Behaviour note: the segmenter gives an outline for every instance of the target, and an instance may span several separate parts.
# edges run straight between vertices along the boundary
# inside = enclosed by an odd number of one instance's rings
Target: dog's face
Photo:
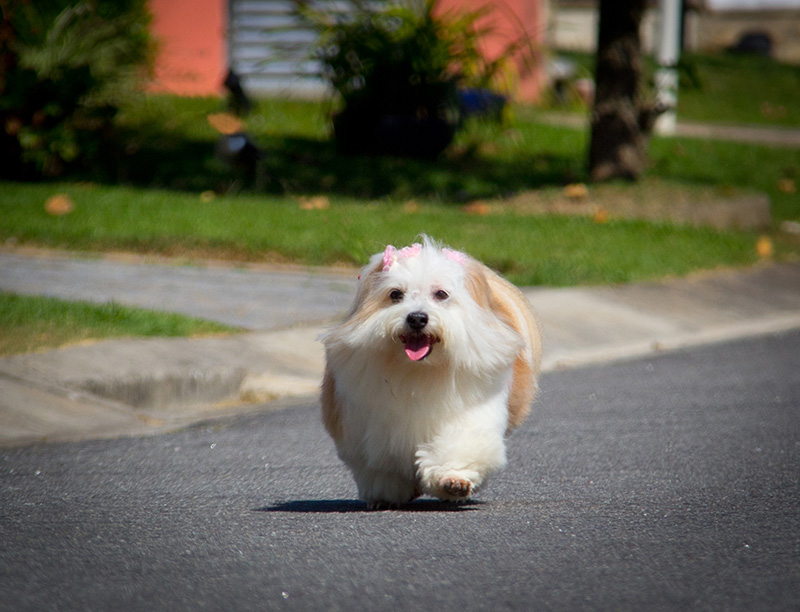
[[[355,308],[336,336],[352,349],[379,351],[394,362],[431,365],[442,364],[469,367],[490,367],[495,361],[505,361],[519,347],[519,336],[493,312],[491,294],[480,264],[459,252],[440,248],[427,242],[399,249],[390,246],[382,253],[376,254],[362,273]]]
[[[369,296],[369,300],[378,300],[379,307],[374,316],[375,322],[384,330],[376,330],[394,344],[403,346],[403,351],[409,360],[417,362],[430,358],[436,349],[449,347],[453,341],[449,337],[448,318],[451,326],[457,326],[469,315],[463,308],[473,302],[465,290],[463,261],[457,262],[455,256],[449,259],[443,251],[432,247],[414,245],[398,250],[388,246],[382,257],[380,275]]]

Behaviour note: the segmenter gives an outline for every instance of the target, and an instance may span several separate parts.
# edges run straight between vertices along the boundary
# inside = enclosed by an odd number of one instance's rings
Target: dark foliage
[[[0,0],[2,19],[0,27],[0,154],[5,162],[0,168],[0,175],[10,178],[31,178],[39,176],[58,176],[70,169],[90,166],[103,161],[105,148],[111,136],[113,119],[122,102],[135,91],[136,84],[149,65],[151,48],[148,30],[149,19],[144,0],[86,0],[78,3],[61,0]]]

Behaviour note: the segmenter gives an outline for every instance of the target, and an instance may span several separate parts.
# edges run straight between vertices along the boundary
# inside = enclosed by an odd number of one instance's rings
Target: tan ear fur
[[[362,269],[360,277],[359,287],[352,308],[345,321],[345,325],[357,325],[360,321],[367,320],[374,312],[378,308],[378,304],[369,304],[368,300],[373,293],[373,288],[377,280],[377,273],[381,270],[383,265],[382,260],[376,259]],[[328,365],[326,365],[321,388],[321,404],[323,425],[335,441],[342,437],[341,405],[336,396],[335,381]]]
[[[486,273],[488,268],[476,261],[469,259],[465,265],[466,272],[465,285],[470,296],[481,308],[493,310],[493,298],[491,289],[487,279]]]
[[[535,377],[533,368],[519,355],[514,364],[512,386],[508,402],[509,419],[506,431],[510,431],[520,425],[528,416],[538,388]]]
[[[374,261],[369,265],[362,269],[359,279],[359,284],[354,303],[347,319],[352,318],[362,307],[366,299],[372,292],[374,286],[377,282],[377,273],[381,270],[383,265],[382,261]]]
[[[379,262],[363,270],[361,275],[358,289],[354,303],[350,312],[343,323],[343,328],[351,329],[369,320],[382,306],[382,302],[376,294],[375,287],[378,284],[379,278],[378,272],[382,269],[382,262]]]
[[[490,298],[480,297],[480,306],[489,307],[521,336],[525,345],[518,355],[514,363],[512,385],[508,404],[509,416],[508,431],[522,423],[528,415],[538,387],[537,381],[541,362],[541,341],[538,321],[528,301],[519,289],[483,265],[473,260],[470,267],[481,267],[479,272],[468,270],[468,289],[474,298],[472,286],[479,288],[478,294],[488,290],[485,294]],[[480,276],[481,280],[472,277]],[[483,306],[487,301],[489,306]]]

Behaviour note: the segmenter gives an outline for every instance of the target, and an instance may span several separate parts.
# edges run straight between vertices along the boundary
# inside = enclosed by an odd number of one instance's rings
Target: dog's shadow
[[[273,505],[252,509],[259,512],[279,512],[308,514],[321,513],[371,513],[388,511],[409,512],[464,512],[477,510],[483,502],[474,501],[462,502],[448,502],[431,499],[422,499],[390,508],[370,509],[365,502],[357,500],[300,500],[278,503]]]

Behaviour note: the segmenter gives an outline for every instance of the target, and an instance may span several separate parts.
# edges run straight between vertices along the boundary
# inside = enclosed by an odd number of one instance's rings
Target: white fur
[[[509,426],[508,403],[516,357],[538,350],[510,324],[491,309],[477,304],[467,288],[467,264],[447,257],[441,249],[427,240],[417,255],[399,258],[385,271],[382,265],[382,254],[375,255],[363,272],[355,307],[346,321],[323,336],[327,362],[326,380],[323,386],[323,415],[341,458],[353,472],[360,498],[374,506],[402,504],[424,493],[442,499],[463,500],[483,484],[490,473],[506,465],[505,435]],[[424,331],[437,339],[425,360],[412,361],[406,354],[401,336],[409,333],[407,315],[423,311],[429,318]],[[394,289],[403,292],[402,300],[394,302],[388,297]],[[439,291],[445,291],[448,297],[442,300]]]

